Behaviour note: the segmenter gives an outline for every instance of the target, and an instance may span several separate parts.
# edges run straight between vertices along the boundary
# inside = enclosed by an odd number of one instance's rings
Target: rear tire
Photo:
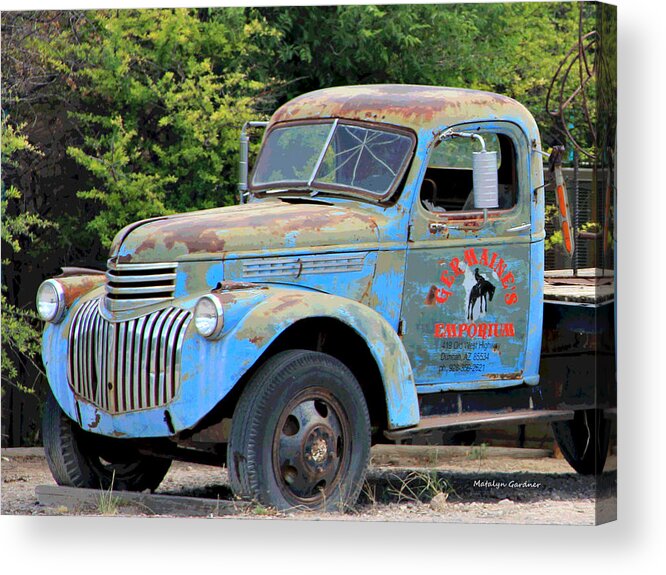
[[[78,425],[66,416],[49,390],[45,406],[42,423],[42,433],[47,463],[56,482],[63,486],[98,489],[112,489],[122,491],[154,491],[165,476],[171,464],[172,460],[142,455],[123,440],[113,439],[83,431]]]
[[[243,392],[234,413],[227,457],[232,490],[236,495],[280,510],[299,509],[342,511],[355,504],[363,484],[370,453],[370,422],[364,395],[353,374],[342,362],[326,354],[303,350],[281,352],[269,359],[254,375]]]
[[[611,427],[610,421],[605,418],[602,410],[589,409],[576,411],[573,419],[568,421],[554,422],[551,425],[555,439],[567,462],[579,473],[583,475],[594,475],[602,473],[606,459],[609,443]]]

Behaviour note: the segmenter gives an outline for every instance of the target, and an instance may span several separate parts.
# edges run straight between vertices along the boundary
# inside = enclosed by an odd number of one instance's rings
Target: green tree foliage
[[[546,92],[560,61],[577,38],[579,9],[576,3],[534,3],[396,5],[265,8],[258,10],[281,35],[265,37],[263,51],[274,54],[279,76],[290,79],[286,94],[289,98],[306,91],[332,85],[393,82],[451,86],[490,90],[516,98],[528,107],[542,125],[550,126],[551,120],[545,110]]]
[[[142,218],[174,212],[233,203],[236,176],[237,136],[243,123],[256,115],[255,102],[267,85],[254,70],[253,61],[259,59],[257,39],[274,33],[259,20],[247,17],[243,9],[205,10],[158,10],[98,11],[87,13],[76,28],[65,31],[56,41],[43,42],[39,47],[67,79],[67,84],[80,102],[80,108],[70,115],[83,135],[80,144],[68,147],[68,153],[94,177],[95,186],[80,192],[80,198],[94,201],[99,209],[87,225],[108,246],[120,226]]]
[[[0,213],[2,218],[1,239],[12,253],[20,252],[25,243],[31,244],[38,241],[38,231],[53,225],[34,213],[23,211],[21,206],[22,194],[13,184],[6,185],[5,178],[17,164],[17,156],[23,153],[39,154],[40,153],[21,132],[23,125],[17,127],[9,123],[9,117],[2,117],[2,126],[1,143],[3,176],[2,185],[2,197],[0,201]],[[0,294],[2,314],[2,320],[0,324],[2,375],[3,381],[14,385],[23,391],[32,392],[32,386],[28,385],[22,380],[17,363],[27,361],[35,363],[39,352],[41,331],[39,321],[34,312],[19,307],[13,303],[8,302],[5,294],[6,288],[3,275],[2,290]],[[3,265],[9,264],[8,260],[3,260]]]

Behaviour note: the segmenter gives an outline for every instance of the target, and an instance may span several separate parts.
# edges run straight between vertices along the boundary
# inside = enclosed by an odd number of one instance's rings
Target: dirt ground
[[[614,457],[610,458],[600,482],[595,483],[594,478],[577,475],[564,460],[550,457],[528,458],[499,457],[471,451],[467,457],[450,457],[419,467],[425,462],[412,459],[408,461],[374,455],[361,497],[354,509],[333,513],[316,513],[308,512],[278,513],[258,505],[239,510],[233,518],[282,519],[483,523],[570,524],[590,525],[612,513],[615,502],[614,488],[615,484]],[[4,450],[1,463],[1,511],[3,515],[98,515],[111,513],[117,516],[155,516],[140,508],[120,506],[109,511],[101,507],[54,508],[40,505],[35,492],[37,485],[55,485],[43,456],[27,455],[14,455]],[[224,468],[175,462],[156,493],[227,500],[232,498]]]

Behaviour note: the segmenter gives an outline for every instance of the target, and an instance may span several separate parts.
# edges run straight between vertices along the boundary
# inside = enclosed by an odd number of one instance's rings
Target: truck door
[[[403,341],[410,358],[418,388],[422,391],[503,387],[522,383],[529,318],[530,280],[530,195],[528,141],[518,127],[512,124],[496,122],[461,126],[460,131],[480,133],[484,138],[487,149],[498,151],[499,208],[485,211],[474,209],[472,187],[472,151],[478,151],[479,145],[469,138],[446,139],[432,149],[419,193],[415,197],[412,212],[401,314]]]

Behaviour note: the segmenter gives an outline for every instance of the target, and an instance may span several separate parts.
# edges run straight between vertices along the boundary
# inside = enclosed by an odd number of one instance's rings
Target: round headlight
[[[195,326],[200,335],[211,340],[220,334],[224,322],[222,305],[216,297],[208,295],[203,297],[197,302],[194,312],[194,318]]]
[[[38,290],[36,298],[36,305],[38,314],[41,319],[53,323],[58,323],[63,317],[65,310],[65,295],[61,284],[55,280],[51,279],[42,283]]]

